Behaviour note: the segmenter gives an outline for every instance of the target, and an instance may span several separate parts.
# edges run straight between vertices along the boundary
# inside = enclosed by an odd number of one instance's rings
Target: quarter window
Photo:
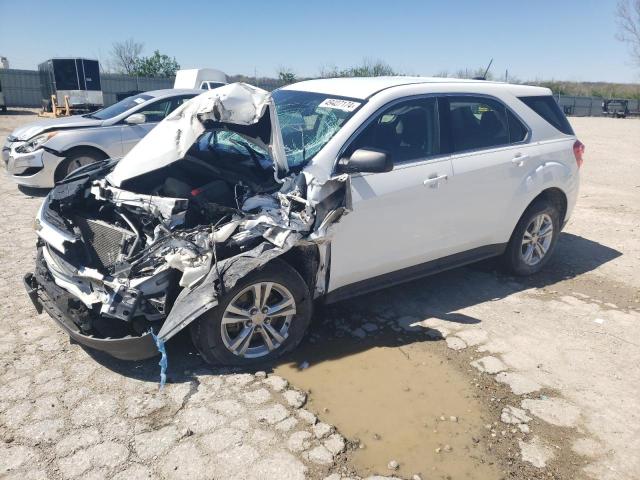
[[[561,132],[567,135],[574,135],[573,130],[566,117],[552,96],[531,96],[527,97],[520,97],[518,98],[549,123]]]
[[[510,110],[507,110],[507,116],[509,133],[509,137],[510,143],[517,143],[525,140],[528,132],[527,128],[524,125]]]
[[[424,98],[407,101],[391,106],[376,117],[360,134],[352,144],[347,152],[349,155],[359,148],[371,148],[385,151],[389,154],[395,164],[429,157],[440,153],[439,127],[437,105],[436,98]]]
[[[452,148],[454,152],[499,146],[509,144],[509,134],[506,109],[501,103],[490,99],[467,96],[463,97],[448,97],[449,111],[449,120]]]

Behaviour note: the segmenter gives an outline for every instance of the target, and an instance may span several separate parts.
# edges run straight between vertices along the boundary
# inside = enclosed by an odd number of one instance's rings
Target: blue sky
[[[322,65],[344,67],[356,64],[367,58],[384,60],[402,73],[425,75],[484,65],[494,57],[493,74],[504,75],[505,68],[522,80],[533,79],[640,82],[640,69],[632,65],[626,46],[615,39],[615,0],[459,1],[347,1],[266,1],[238,0],[231,2],[182,1],[178,2],[105,0],[100,2],[68,1],[61,2],[0,0],[0,55],[8,57],[12,68],[34,69],[39,62],[55,56],[82,56],[107,60],[112,42],[132,37],[145,44],[144,55],[156,49],[175,57],[183,68],[206,67],[218,68],[230,74],[274,76],[279,66],[290,67],[298,76],[317,75]]]

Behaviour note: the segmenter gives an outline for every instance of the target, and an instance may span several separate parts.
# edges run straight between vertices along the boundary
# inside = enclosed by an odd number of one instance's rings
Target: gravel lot
[[[570,121],[587,148],[579,202],[552,261],[543,273],[527,280],[506,276],[490,262],[453,271],[333,306],[328,313],[358,322],[373,321],[384,311],[386,322],[414,320],[420,326],[439,330],[456,360],[466,366],[470,382],[489,385],[497,392],[510,389],[509,406],[486,405],[508,427],[530,424],[511,439],[527,462],[535,465],[540,478],[640,479],[640,305],[640,120],[577,118]],[[22,275],[32,269],[35,254],[32,221],[43,192],[18,190],[3,174],[0,178],[0,363],[0,478],[197,478],[314,479],[353,473],[344,439],[338,433],[326,436],[327,429],[312,428],[316,415],[300,407],[305,398],[276,375],[215,371],[204,366],[184,337],[170,346],[170,382],[158,393],[156,362],[121,363],[71,344],[46,315],[37,316],[22,288]],[[34,116],[26,113],[0,116],[0,142],[17,125],[31,121]],[[432,343],[412,347],[434,349]]]

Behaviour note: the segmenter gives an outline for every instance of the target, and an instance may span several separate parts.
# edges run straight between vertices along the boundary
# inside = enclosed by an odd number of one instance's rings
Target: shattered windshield
[[[362,104],[361,100],[351,99],[316,93],[288,90],[278,90],[272,93],[275,104],[283,140],[286,157],[289,167],[295,167],[303,165],[315,156]]]
[[[263,169],[273,169],[273,163],[267,150],[253,141],[236,132],[220,129],[213,129],[205,132],[198,140],[196,146],[196,150],[200,152],[212,152],[221,154],[234,155],[244,157],[256,163]]]

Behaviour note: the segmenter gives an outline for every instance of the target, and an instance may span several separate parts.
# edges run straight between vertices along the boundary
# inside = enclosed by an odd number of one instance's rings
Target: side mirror
[[[393,163],[391,157],[387,152],[380,150],[361,148],[352,153],[350,157],[340,159],[338,163],[338,173],[379,173],[388,172],[393,169]]]
[[[131,115],[124,120],[126,124],[135,125],[142,124],[146,123],[146,117],[144,114],[140,113],[136,113]]]

